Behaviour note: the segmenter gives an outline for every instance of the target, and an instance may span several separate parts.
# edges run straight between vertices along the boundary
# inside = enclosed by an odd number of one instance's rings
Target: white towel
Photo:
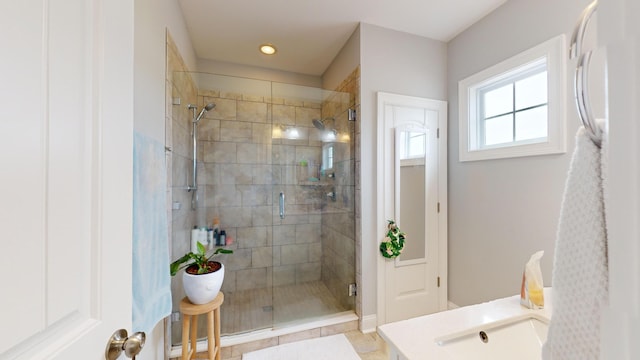
[[[606,135],[603,131],[602,150],[593,143],[584,128],[580,128],[576,136],[576,148],[573,155],[564,194],[555,248],[554,267],[552,279],[553,295],[553,312],[549,327],[547,342],[543,345],[542,358],[546,360],[578,360],[598,359],[600,351],[600,323],[602,311],[608,302],[608,282],[607,241],[602,170],[606,165]]]

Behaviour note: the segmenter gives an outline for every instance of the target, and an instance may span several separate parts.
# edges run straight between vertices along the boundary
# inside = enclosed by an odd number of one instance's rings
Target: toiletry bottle
[[[225,246],[226,244],[226,232],[225,230],[221,230],[219,237],[219,240],[220,246]]]
[[[214,246],[214,238],[213,234],[214,234],[212,226],[207,229],[207,237],[208,247],[210,251]]]
[[[212,228],[213,232],[213,236],[214,242],[216,246],[219,246],[219,239],[220,225],[219,216],[218,218],[217,216],[213,218],[213,224]]]
[[[191,232],[190,251],[196,254],[198,250],[197,245],[198,239],[199,241],[200,232],[196,225],[194,226]]]

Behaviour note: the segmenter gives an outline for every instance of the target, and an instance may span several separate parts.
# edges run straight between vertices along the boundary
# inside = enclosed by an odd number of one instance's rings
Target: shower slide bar
[[[194,210],[196,209],[196,204],[197,198],[195,192],[198,188],[197,183],[197,127],[198,123],[207,112],[215,108],[215,104],[211,103],[207,103],[204,107],[196,117],[197,106],[193,104],[188,104],[187,108],[192,111],[193,115],[192,126],[192,158],[193,156],[192,165],[192,184],[186,187],[187,191],[192,192],[191,208]]]
[[[590,20],[598,5],[598,0],[595,0],[584,9],[574,29],[571,41],[569,58],[572,59],[578,57],[574,80],[574,91],[578,113],[581,121],[591,138],[597,146],[601,146],[602,138],[602,132],[600,128],[596,123],[589,99],[588,84],[588,78],[589,66],[592,54],[592,49],[582,53],[584,36]]]

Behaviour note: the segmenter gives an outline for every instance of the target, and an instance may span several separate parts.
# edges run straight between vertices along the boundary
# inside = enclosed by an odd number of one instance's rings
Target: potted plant
[[[227,249],[219,248],[211,255],[207,257],[205,246],[198,242],[197,247],[197,253],[189,252],[177,260],[170,264],[170,272],[171,276],[175,276],[179,270],[185,268],[183,275],[183,285],[186,295],[193,304],[204,304],[213,300],[219,293],[224,277],[224,267],[222,263],[211,260],[215,255],[222,253],[229,254],[234,252]]]

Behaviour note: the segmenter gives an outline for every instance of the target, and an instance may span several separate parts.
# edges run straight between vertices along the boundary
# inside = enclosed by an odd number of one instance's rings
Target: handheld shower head
[[[197,117],[193,122],[194,123],[198,123],[204,115],[207,112],[215,108],[215,104],[213,103],[209,103],[205,105],[205,106],[201,111]]]

